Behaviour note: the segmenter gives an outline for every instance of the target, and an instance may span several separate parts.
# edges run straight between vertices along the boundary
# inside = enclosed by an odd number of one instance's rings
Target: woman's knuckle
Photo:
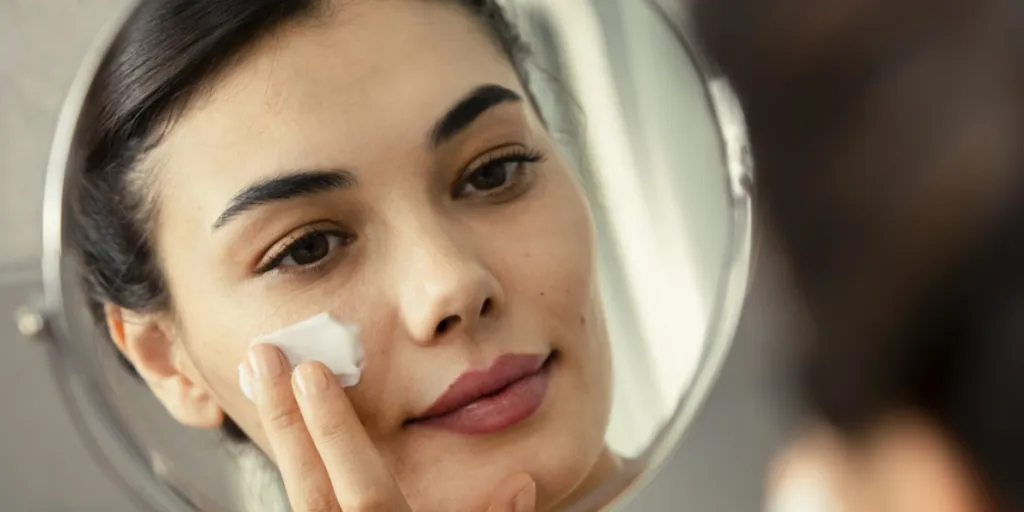
[[[324,471],[323,463],[316,457],[304,457],[298,466],[298,472],[300,476],[308,481],[317,481],[320,476]],[[317,490],[321,494],[325,494]],[[310,493],[315,492],[311,490]]]
[[[291,408],[283,407],[272,410],[268,413],[266,421],[273,429],[281,431],[290,430],[299,426],[303,423],[301,412],[296,408]]]
[[[353,498],[351,507],[346,507],[346,512],[351,508],[355,512],[382,512],[386,511],[391,512],[397,509],[389,496],[382,492],[375,490],[365,490]]]
[[[304,512],[341,512],[341,509],[333,495],[318,491],[308,493],[305,498],[301,510]]]
[[[343,422],[333,419],[327,419],[318,423],[310,428],[319,439],[330,443],[344,441],[346,429]]]

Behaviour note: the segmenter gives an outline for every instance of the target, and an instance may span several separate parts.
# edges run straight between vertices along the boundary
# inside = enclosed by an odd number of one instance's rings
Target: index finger
[[[396,482],[359,419],[346,395],[334,377],[322,363],[310,362],[299,365],[294,374],[295,394],[308,430],[320,454],[333,485],[338,502],[344,512],[387,511],[410,511],[409,506]]]
[[[251,358],[261,378],[254,379],[255,403],[276,463],[281,474],[292,509],[298,511],[327,510],[337,510],[338,506],[328,474],[305,425],[292,390],[290,373],[286,370],[287,364],[279,350],[275,346],[262,344],[251,348]],[[241,371],[251,372],[252,368],[245,364]]]

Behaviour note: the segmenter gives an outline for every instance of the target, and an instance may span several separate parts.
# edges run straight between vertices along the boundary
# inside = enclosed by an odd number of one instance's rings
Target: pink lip
[[[436,427],[468,435],[488,434],[506,429],[527,419],[540,407],[546,394],[548,383],[549,356],[545,355],[522,355],[509,354],[499,357],[487,370],[466,372],[454,381],[443,395],[437,399],[425,413],[410,423],[426,426]]]

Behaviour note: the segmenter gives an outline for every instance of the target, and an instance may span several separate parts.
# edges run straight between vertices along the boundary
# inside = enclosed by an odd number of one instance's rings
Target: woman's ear
[[[187,353],[180,346],[164,318],[154,314],[139,313],[108,303],[105,307],[106,321],[111,338],[124,357],[130,362],[155,395],[174,418],[181,423],[191,427],[207,429],[219,428],[224,419],[223,410],[214,400]]]

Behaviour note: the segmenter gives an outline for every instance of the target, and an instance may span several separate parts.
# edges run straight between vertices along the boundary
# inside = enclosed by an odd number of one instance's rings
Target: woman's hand
[[[242,370],[251,372],[257,408],[293,509],[299,512],[339,511],[346,512],[390,511],[411,511],[411,508],[357,416],[343,390],[325,367],[319,363],[303,363],[291,375],[282,353],[274,346],[262,344],[251,349],[249,363]],[[517,474],[509,477],[494,492],[487,512],[531,512],[535,510],[536,486],[528,474]]]

